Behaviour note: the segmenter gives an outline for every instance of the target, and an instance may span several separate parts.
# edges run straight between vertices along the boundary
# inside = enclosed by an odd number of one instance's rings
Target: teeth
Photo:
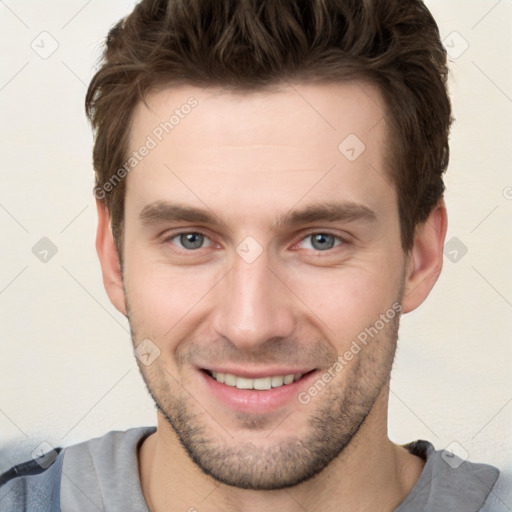
[[[282,376],[275,376],[271,378],[272,387],[279,387],[283,385],[284,383],[284,377]]]
[[[300,379],[304,375],[299,373],[295,374],[290,374],[282,376],[278,376],[258,378],[250,378],[238,377],[232,374],[217,372],[212,372],[213,379],[232,387],[236,387],[239,389],[244,389],[267,390],[289,384]]]
[[[253,387],[253,379],[238,377],[236,379],[236,384],[235,384],[238,389],[252,389]]]
[[[289,374],[291,375],[286,375],[284,378],[284,385],[292,383],[294,380],[294,374]]]
[[[234,387],[236,386],[236,380],[237,380],[235,376],[231,374],[224,374],[224,383],[227,385]]]

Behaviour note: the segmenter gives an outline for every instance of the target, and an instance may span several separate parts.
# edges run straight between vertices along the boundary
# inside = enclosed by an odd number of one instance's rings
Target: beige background
[[[0,472],[27,458],[43,440],[53,446],[65,446],[117,429],[155,423],[155,412],[133,359],[126,320],[111,306],[103,288],[94,247],[95,211],[92,190],[91,148],[92,136],[84,115],[84,95],[108,28],[135,5],[129,1],[8,1],[0,2],[0,23],[2,62],[0,78],[1,146],[0,222],[2,229],[2,261],[0,273],[1,340],[0,353]],[[456,122],[452,130],[450,167],[446,178],[449,219],[445,265],[442,276],[428,301],[418,310],[402,318],[399,349],[392,378],[389,427],[391,440],[402,443],[420,438],[432,441],[438,450],[449,446],[472,460],[491,463],[502,469],[502,478],[493,496],[496,511],[512,511],[512,272],[512,171],[511,129],[512,115],[512,0],[432,0],[427,2],[438,22],[451,56],[451,87]],[[45,236],[57,247],[57,254],[42,263],[31,250]]]

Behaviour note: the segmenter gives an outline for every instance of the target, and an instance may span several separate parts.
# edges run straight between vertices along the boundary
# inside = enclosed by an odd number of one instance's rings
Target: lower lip
[[[199,371],[200,376],[207,387],[216,399],[231,409],[240,412],[262,414],[272,412],[295,401],[298,402],[298,395],[302,389],[306,389],[312,379],[315,379],[317,371],[313,371],[307,374],[297,381],[289,384],[267,390],[245,390],[223,384],[217,381],[204,371]]]

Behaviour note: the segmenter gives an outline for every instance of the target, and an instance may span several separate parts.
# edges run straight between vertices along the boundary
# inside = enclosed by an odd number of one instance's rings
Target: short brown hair
[[[129,130],[135,106],[152,90],[168,84],[211,85],[248,92],[286,81],[336,81],[364,79],[378,86],[385,100],[388,131],[388,168],[386,172],[397,190],[402,244],[405,251],[412,247],[416,225],[425,221],[444,193],[443,174],[447,167],[449,156],[448,136],[452,117],[446,82],[447,78],[446,54],[434,18],[421,0],[142,0],[131,14],[117,23],[109,32],[101,66],[90,83],[86,97],[86,112],[95,133],[93,160],[96,182],[95,186],[110,213],[116,244],[121,257],[125,192],[124,179],[113,187],[104,187],[126,161]]]

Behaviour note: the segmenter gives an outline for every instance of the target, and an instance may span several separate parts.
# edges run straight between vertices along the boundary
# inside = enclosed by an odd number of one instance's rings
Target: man
[[[427,440],[396,446],[386,435],[389,380],[397,342],[400,315],[414,310],[426,299],[440,274],[447,223],[442,176],[447,166],[451,111],[446,89],[446,58],[434,20],[420,0],[200,1],[143,1],[109,33],[104,63],[90,84],[85,105],[96,134],[94,153],[98,215],[97,249],[107,292],[114,306],[128,318],[139,368],[157,407],[157,426],[117,432],[64,449],[44,472],[29,464],[13,470],[0,495],[8,510],[293,511],[464,511],[491,510],[485,503],[499,474],[496,468],[466,461],[451,465]]]

